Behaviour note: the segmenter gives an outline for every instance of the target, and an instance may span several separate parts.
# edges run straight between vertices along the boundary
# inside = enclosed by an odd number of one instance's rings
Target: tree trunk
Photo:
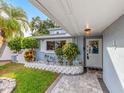
[[[0,38],[2,42],[6,42],[6,40],[3,34],[2,28],[0,28]]]
[[[68,60],[68,62],[70,66],[73,65],[72,60]]]

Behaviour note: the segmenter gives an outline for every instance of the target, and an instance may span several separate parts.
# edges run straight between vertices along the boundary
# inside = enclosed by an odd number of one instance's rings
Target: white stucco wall
[[[25,51],[26,50],[23,51],[17,55],[18,64],[19,63],[24,63],[25,61],[24,55]]]
[[[12,60],[12,57],[11,59],[12,55],[14,55],[8,46],[6,45],[4,50],[0,58],[0,60]],[[24,52],[23,52],[19,54],[18,53],[17,59],[19,63],[21,63],[25,62],[24,56]]]
[[[12,55],[11,51],[7,45],[6,45],[1,57],[0,56],[0,60],[11,60],[11,55]]]
[[[104,81],[106,84],[110,92],[111,93],[124,93],[124,16],[121,16],[121,17],[105,30],[103,34],[103,77]]]

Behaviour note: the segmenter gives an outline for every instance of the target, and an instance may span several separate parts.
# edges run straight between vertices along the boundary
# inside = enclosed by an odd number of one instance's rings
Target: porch
[[[44,70],[49,71],[55,72],[60,74],[59,76],[54,82],[46,91],[45,93],[109,93],[109,92],[104,83],[102,80],[102,72],[99,70],[92,69],[92,70],[90,69],[86,71],[88,72],[84,72],[83,66],[77,65],[79,66],[62,66],[54,64],[49,64],[42,62],[33,62],[31,63],[25,63],[24,67],[25,66],[27,68],[31,68]]]
[[[90,36],[95,36],[102,35],[103,37],[103,65],[102,63],[103,71],[103,79],[106,85],[110,92],[111,93],[124,93],[124,42],[123,44],[124,40],[123,41],[124,35],[124,0],[98,0],[72,0],[47,0],[43,2],[41,0],[33,1],[35,0],[30,0],[32,4],[42,11],[44,13],[50,18],[55,21],[65,29],[67,30],[67,32],[73,36],[85,36],[85,29],[87,29],[87,28],[91,30]],[[79,47],[81,48],[82,47],[79,43]]]

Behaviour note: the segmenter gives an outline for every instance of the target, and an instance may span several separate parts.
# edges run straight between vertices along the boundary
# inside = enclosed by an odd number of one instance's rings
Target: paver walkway
[[[82,75],[73,76],[65,75],[63,75],[53,89],[52,89],[51,93],[103,93],[102,89],[97,78],[95,74],[91,73],[86,73]]]

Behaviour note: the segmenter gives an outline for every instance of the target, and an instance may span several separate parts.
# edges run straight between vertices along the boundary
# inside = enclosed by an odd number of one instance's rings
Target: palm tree
[[[10,37],[11,35],[11,37],[15,36],[16,33],[16,37],[18,34],[18,36],[22,36],[24,31],[27,31],[29,27],[28,26],[27,17],[25,11],[20,8],[15,7],[11,5],[9,5],[1,0],[0,1],[0,7],[1,5],[0,9],[0,13],[1,11],[8,15],[8,18],[1,18],[1,20],[4,19],[5,20],[4,23],[4,29],[2,30],[4,33],[6,37]],[[0,24],[2,26],[3,23]]]
[[[12,6],[4,6],[3,9],[3,11],[10,17],[8,18],[12,18],[16,20],[20,25],[20,35],[24,34],[21,32],[27,31],[29,27],[28,24],[26,13],[23,9]]]
[[[3,38],[10,39],[10,38],[15,36],[15,34],[17,34],[20,28],[20,27],[17,21],[16,20],[11,18],[12,19],[5,19],[4,17],[0,17],[0,33],[2,34],[0,34]]]

